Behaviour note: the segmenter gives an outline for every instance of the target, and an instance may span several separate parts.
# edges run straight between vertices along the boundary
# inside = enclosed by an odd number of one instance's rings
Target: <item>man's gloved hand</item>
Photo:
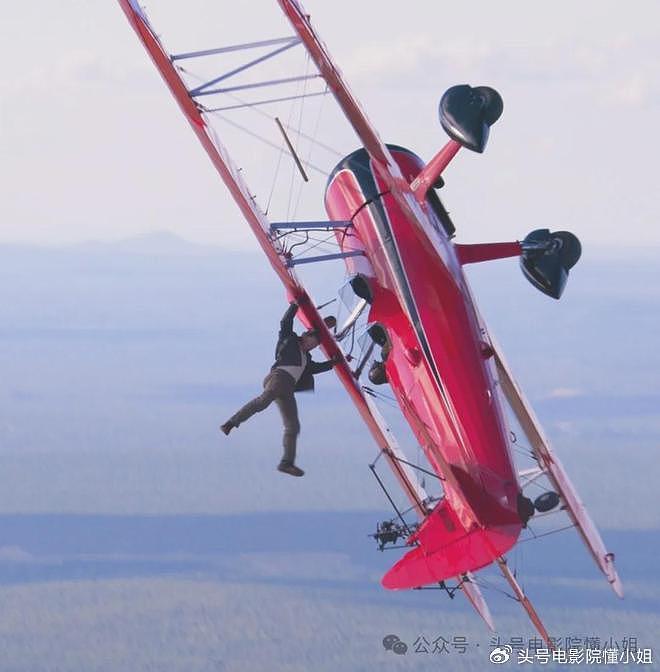
[[[343,358],[341,354],[336,354],[332,356],[330,360],[333,364],[337,364],[342,362],[343,360]]]
[[[294,302],[299,306],[303,306],[308,303],[309,303],[309,298],[306,294],[302,294],[296,297]]]

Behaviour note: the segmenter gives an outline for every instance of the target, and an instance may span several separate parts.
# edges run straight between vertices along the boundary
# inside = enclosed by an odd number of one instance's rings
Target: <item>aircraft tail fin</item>
[[[408,542],[418,544],[395,564],[383,577],[381,583],[385,588],[393,590],[415,588],[465,574],[493,563],[515,543],[520,530],[520,524],[478,527],[469,530],[464,527],[448,501],[444,498],[427,517]]]

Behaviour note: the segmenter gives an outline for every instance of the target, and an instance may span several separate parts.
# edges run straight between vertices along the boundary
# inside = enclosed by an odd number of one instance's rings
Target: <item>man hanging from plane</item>
[[[319,332],[311,328],[298,336],[293,329],[293,321],[299,306],[297,302],[291,302],[281,321],[275,353],[275,362],[263,382],[263,393],[248,402],[219,428],[225,435],[255,414],[266,409],[272,402],[276,403],[282,417],[284,429],[283,438],[283,457],[277,468],[280,472],[299,477],[304,475],[304,471],[295,465],[297,435],[300,431],[297,404],[293,393],[301,391],[313,391],[314,387],[313,375],[331,370],[338,359],[333,359],[323,362],[314,362],[309,352],[320,344]]]

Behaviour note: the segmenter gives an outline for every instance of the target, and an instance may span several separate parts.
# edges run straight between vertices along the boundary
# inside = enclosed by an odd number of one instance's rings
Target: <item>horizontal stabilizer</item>
[[[427,517],[418,530],[410,539],[410,544],[415,542],[419,545],[410,551],[385,574],[381,582],[384,587],[392,590],[415,588],[428,584],[434,583],[481,568],[492,563],[515,543],[520,530],[520,525],[507,525],[488,527],[476,527],[470,530],[465,529],[448,501],[444,498]]]

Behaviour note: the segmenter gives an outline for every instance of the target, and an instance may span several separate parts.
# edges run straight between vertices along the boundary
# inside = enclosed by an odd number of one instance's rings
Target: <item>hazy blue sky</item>
[[[309,0],[305,6],[384,139],[406,145],[428,158],[445,138],[435,115],[440,94],[450,85],[465,82],[494,85],[504,95],[505,109],[485,156],[462,155],[447,173],[446,200],[460,225],[461,240],[494,239],[520,236],[536,225],[573,229],[584,241],[660,243],[654,166],[660,143],[656,129],[660,98],[660,8],[650,0],[628,3],[594,0],[541,4],[514,0],[496,3],[362,2]],[[232,248],[254,248],[254,244],[207,160],[115,2],[34,3],[14,3],[0,26],[0,55],[5,66],[0,74],[0,239],[52,243],[90,239],[112,239],[164,228],[198,241],[213,241]],[[253,3],[153,0],[146,9],[171,51],[195,49],[290,34],[274,1]],[[318,137],[344,152],[354,147],[326,100]],[[318,190],[308,189],[302,200],[310,215],[323,216]],[[332,167],[335,155],[313,156],[326,170]],[[248,179],[260,198],[259,177],[246,169]],[[238,135],[234,128],[222,126],[223,139]],[[245,114],[233,118],[247,124],[252,117]],[[288,73],[299,74],[293,60]],[[277,133],[271,123],[264,132]]]

